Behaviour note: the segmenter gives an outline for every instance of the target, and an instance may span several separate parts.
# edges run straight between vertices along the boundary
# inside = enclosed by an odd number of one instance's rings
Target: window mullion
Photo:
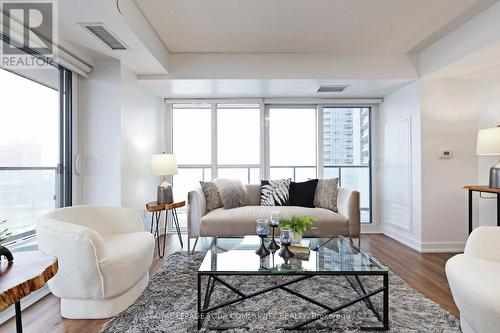
[[[218,164],[217,157],[218,152],[217,149],[217,104],[212,102],[211,107],[211,169],[212,179],[216,179],[218,177],[218,173],[217,164]]]
[[[268,106],[263,103],[261,105],[261,133],[264,135],[261,135],[261,179],[268,179],[270,176],[270,156],[269,123],[269,110]]]
[[[317,126],[316,137],[317,159],[316,163],[317,165],[317,177],[321,179],[324,178],[324,153],[323,149],[324,145],[323,128],[323,105],[318,105],[316,109],[316,120]]]

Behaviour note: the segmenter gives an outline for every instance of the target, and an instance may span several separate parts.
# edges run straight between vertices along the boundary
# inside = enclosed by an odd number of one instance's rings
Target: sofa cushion
[[[247,193],[248,203],[248,205],[253,206],[258,206],[260,205],[261,185],[259,184],[247,184],[249,185],[245,185]]]
[[[314,222],[313,227],[317,228],[305,233],[305,236],[322,236],[349,235],[349,226],[347,218],[330,210],[319,208],[309,208],[293,206],[278,207],[272,206],[245,206],[232,209],[216,209],[208,213],[201,218],[200,227],[200,236],[237,236],[254,235],[256,231],[256,220],[259,218],[268,218],[270,214],[279,210],[282,216],[301,216],[305,215],[314,217],[318,220]]]
[[[103,236],[106,249],[106,257],[100,262],[100,266],[105,293],[104,297],[107,298],[118,296],[127,291],[139,281],[149,270],[153,259],[154,243],[154,239],[151,233],[143,232],[126,233]]]

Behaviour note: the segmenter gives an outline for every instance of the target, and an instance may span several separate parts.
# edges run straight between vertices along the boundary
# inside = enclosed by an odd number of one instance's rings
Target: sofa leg
[[[191,252],[191,254],[194,254],[197,244],[199,237],[196,237],[195,242],[193,246],[193,248]],[[188,248],[188,253],[190,250],[188,246]]]
[[[187,251],[189,254],[190,250],[190,237],[188,234],[187,239]]]
[[[361,241],[361,237],[359,234],[357,240],[357,246],[359,250],[361,246],[360,247]],[[354,244],[354,242],[351,236],[349,236],[349,241],[350,241],[353,246]]]

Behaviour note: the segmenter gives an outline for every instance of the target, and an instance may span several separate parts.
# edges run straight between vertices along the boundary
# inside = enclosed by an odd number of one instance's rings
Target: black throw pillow
[[[314,179],[304,182],[291,182],[289,191],[290,195],[289,201],[291,206],[298,206],[305,207],[314,208],[314,200],[316,189],[318,183],[318,179]]]

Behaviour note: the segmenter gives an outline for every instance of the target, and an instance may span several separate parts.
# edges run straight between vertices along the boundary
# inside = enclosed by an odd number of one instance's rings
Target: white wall
[[[145,203],[155,199],[155,192],[159,179],[150,175],[150,163],[151,155],[162,151],[164,139],[163,130],[163,100],[138,83],[135,74],[117,60],[98,61],[92,73],[83,83],[86,87],[85,102],[82,108],[82,181],[82,204],[101,204],[134,208],[142,215]]]
[[[138,83],[136,76],[127,67],[122,66],[121,74],[122,78],[122,141],[121,176],[122,180],[121,193],[121,206],[130,207],[142,212],[145,202],[156,200],[156,190],[161,178],[152,176],[150,170],[150,161],[153,154],[161,153],[164,149],[164,144],[161,133],[164,126],[162,107],[165,105],[160,97],[154,94],[145,87]]]
[[[85,97],[86,103],[82,111],[82,120],[83,140],[81,156],[82,166],[82,195],[81,202],[87,204],[102,204],[118,206],[121,204],[121,90],[120,82],[121,66],[119,61],[114,59],[96,62],[94,69],[85,82]]]
[[[462,188],[466,185],[487,184],[489,168],[497,162],[498,157],[476,156],[475,152],[478,129],[498,126],[500,121],[500,67],[460,77],[444,79],[424,79],[408,85],[385,97],[380,109],[381,185],[382,232],[422,252],[443,252],[462,251],[468,235],[468,210],[467,191]],[[480,199],[475,193],[474,204],[474,225],[496,225],[496,200]],[[411,145],[406,153],[403,148],[407,133],[402,130],[404,126],[393,126],[404,119],[411,119]],[[409,151],[411,158],[411,175],[406,174],[411,181],[401,178],[401,170],[404,166]],[[440,159],[439,155],[442,150],[450,150],[453,154],[451,159]],[[408,220],[407,207],[411,212],[411,224],[404,223]],[[389,205],[395,201],[397,205]]]
[[[420,96],[421,87],[419,81],[415,81],[386,96],[380,107],[380,164],[381,186],[380,194],[381,222],[382,232],[415,249],[420,250],[421,234],[421,216],[420,139],[421,128],[420,119],[421,115]]]
[[[479,128],[485,128],[494,127],[500,125],[500,67],[496,67],[487,73],[484,77],[474,79],[474,83],[476,83],[477,91],[474,99],[476,103],[475,111],[479,113]],[[478,220],[475,220],[481,225],[497,225],[497,221],[496,200],[492,199],[482,199],[478,200],[479,208]],[[478,156],[478,184],[488,184],[489,176],[489,169],[498,162],[499,156]]]
[[[478,118],[482,111],[482,102],[477,97],[477,81],[458,79],[441,80],[423,80],[422,87],[422,215],[423,226],[422,243],[423,250],[462,251],[467,235],[468,216],[467,205],[467,194],[462,186],[478,184],[478,160],[475,154],[476,137],[478,126]],[[439,159],[438,156],[441,149],[451,150],[453,155],[451,159]]]

